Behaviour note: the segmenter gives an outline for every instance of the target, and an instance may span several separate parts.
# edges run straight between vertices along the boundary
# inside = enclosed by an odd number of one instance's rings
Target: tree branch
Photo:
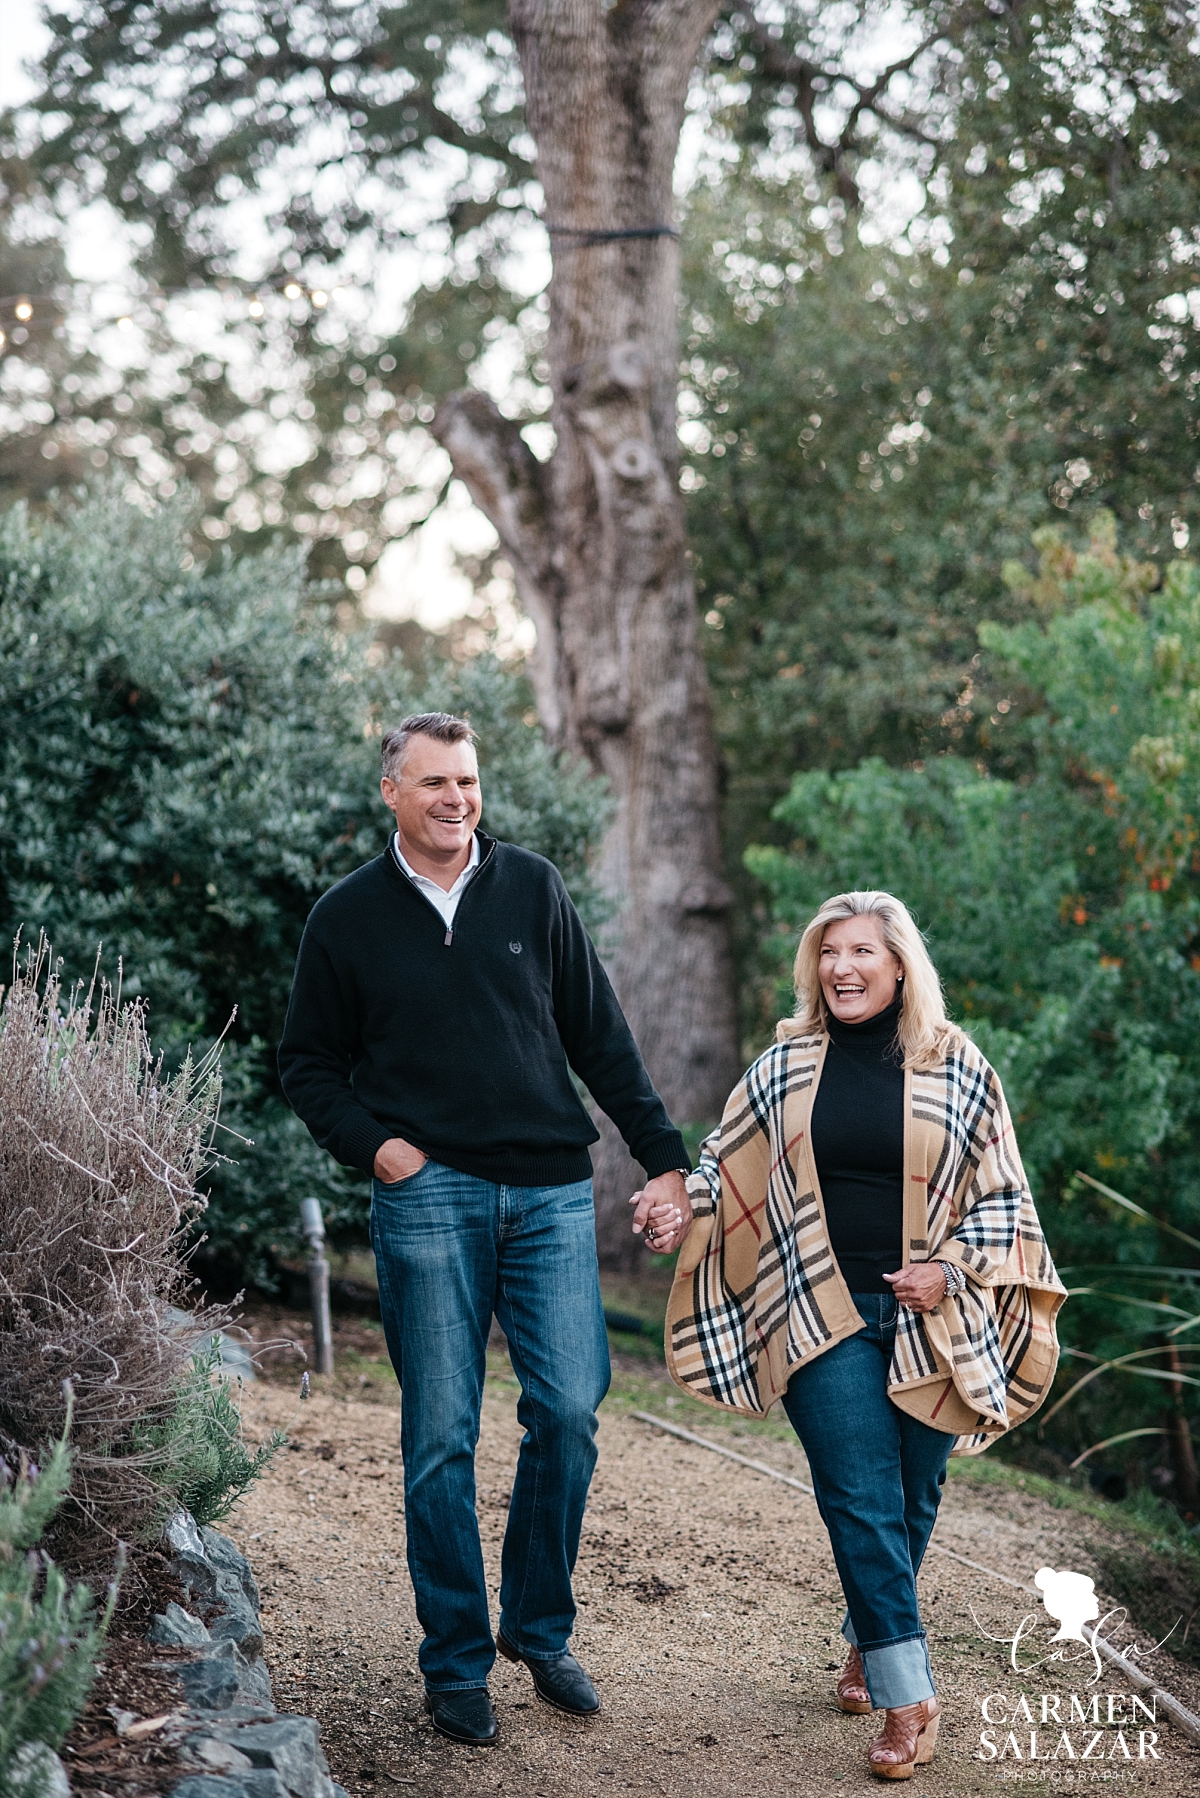
[[[551,548],[547,524],[543,469],[520,434],[520,425],[504,417],[489,396],[474,389],[449,395],[437,409],[431,432],[449,455],[456,473],[499,534],[506,555],[542,588],[551,574]]]
[[[859,82],[842,69],[827,67],[772,34],[770,27],[748,11],[743,11],[745,37],[757,57],[760,74],[769,84],[794,87],[804,140],[818,167],[835,180],[840,196],[854,209],[860,204],[860,192],[848,165],[851,158],[862,148],[860,128],[864,113],[871,113],[892,129],[929,146],[937,143],[906,108],[892,113],[885,105],[895,78],[910,72],[921,58],[940,42],[953,43],[962,38],[971,26],[988,16],[988,9],[967,3],[958,7],[908,53],[894,61],[869,82]],[[851,90],[856,97],[837,136],[831,140],[820,137],[814,115],[819,82],[830,88],[840,85]],[[1011,0],[1005,9],[1016,32],[1024,0]]]
[[[557,670],[558,618],[562,584],[553,561],[553,534],[549,526],[546,472],[520,434],[520,424],[504,417],[489,396],[477,390],[465,390],[448,396],[438,408],[431,432],[450,457],[455,475],[464,482],[472,499],[496,529],[506,556],[512,564],[517,592],[527,614],[533,619],[538,635],[537,651],[530,669],[543,726],[553,742],[558,740],[563,729]]]

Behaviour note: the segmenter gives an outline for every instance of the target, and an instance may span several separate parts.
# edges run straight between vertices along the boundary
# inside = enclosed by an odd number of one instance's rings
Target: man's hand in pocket
[[[424,1166],[427,1158],[422,1152],[404,1139],[397,1137],[385,1142],[377,1152],[374,1162],[374,1171],[377,1178],[385,1184],[394,1184],[412,1176]]]

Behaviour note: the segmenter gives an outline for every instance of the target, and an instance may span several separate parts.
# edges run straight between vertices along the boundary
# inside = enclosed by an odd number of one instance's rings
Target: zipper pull
[[[444,946],[452,946],[453,932],[452,927],[447,927],[444,939]]]

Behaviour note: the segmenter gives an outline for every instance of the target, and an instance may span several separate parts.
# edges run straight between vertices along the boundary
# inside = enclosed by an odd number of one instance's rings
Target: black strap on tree
[[[549,224],[545,227],[550,234],[578,239],[576,244],[568,247],[588,247],[620,240],[665,237],[679,238],[681,232],[668,225],[657,225],[609,230],[572,227],[564,225]]]

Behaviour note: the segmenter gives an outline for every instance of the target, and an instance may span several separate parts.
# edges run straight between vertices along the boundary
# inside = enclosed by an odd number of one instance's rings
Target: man
[[[571,1081],[572,1068],[617,1126],[649,1177],[633,1219],[660,1253],[675,1248],[690,1224],[684,1145],[653,1088],[607,978],[557,871],[547,860],[478,832],[482,803],[472,728],[463,720],[437,712],[408,718],[383,739],[382,797],[397,821],[389,850],[333,887],[314,907],[302,940],[279,1059],[284,1092],[319,1144],[343,1163],[372,1173],[372,1232],[388,1350],[401,1386],[408,1562],[424,1637],[419,1658],[434,1726],[457,1741],[490,1745],[498,1733],[486,1686],[496,1649],[529,1667],[538,1695],[574,1715],[599,1709],[595,1687],[566,1647],[575,1616],[571,1579],[595,1456],[596,1409],[609,1384],[609,1363],[598,1281],[588,1146],[598,1135]],[[492,1312],[502,1326],[522,1392],[517,1415],[524,1428],[502,1556],[498,1643],[493,1642],[475,1505],[474,1460]]]

